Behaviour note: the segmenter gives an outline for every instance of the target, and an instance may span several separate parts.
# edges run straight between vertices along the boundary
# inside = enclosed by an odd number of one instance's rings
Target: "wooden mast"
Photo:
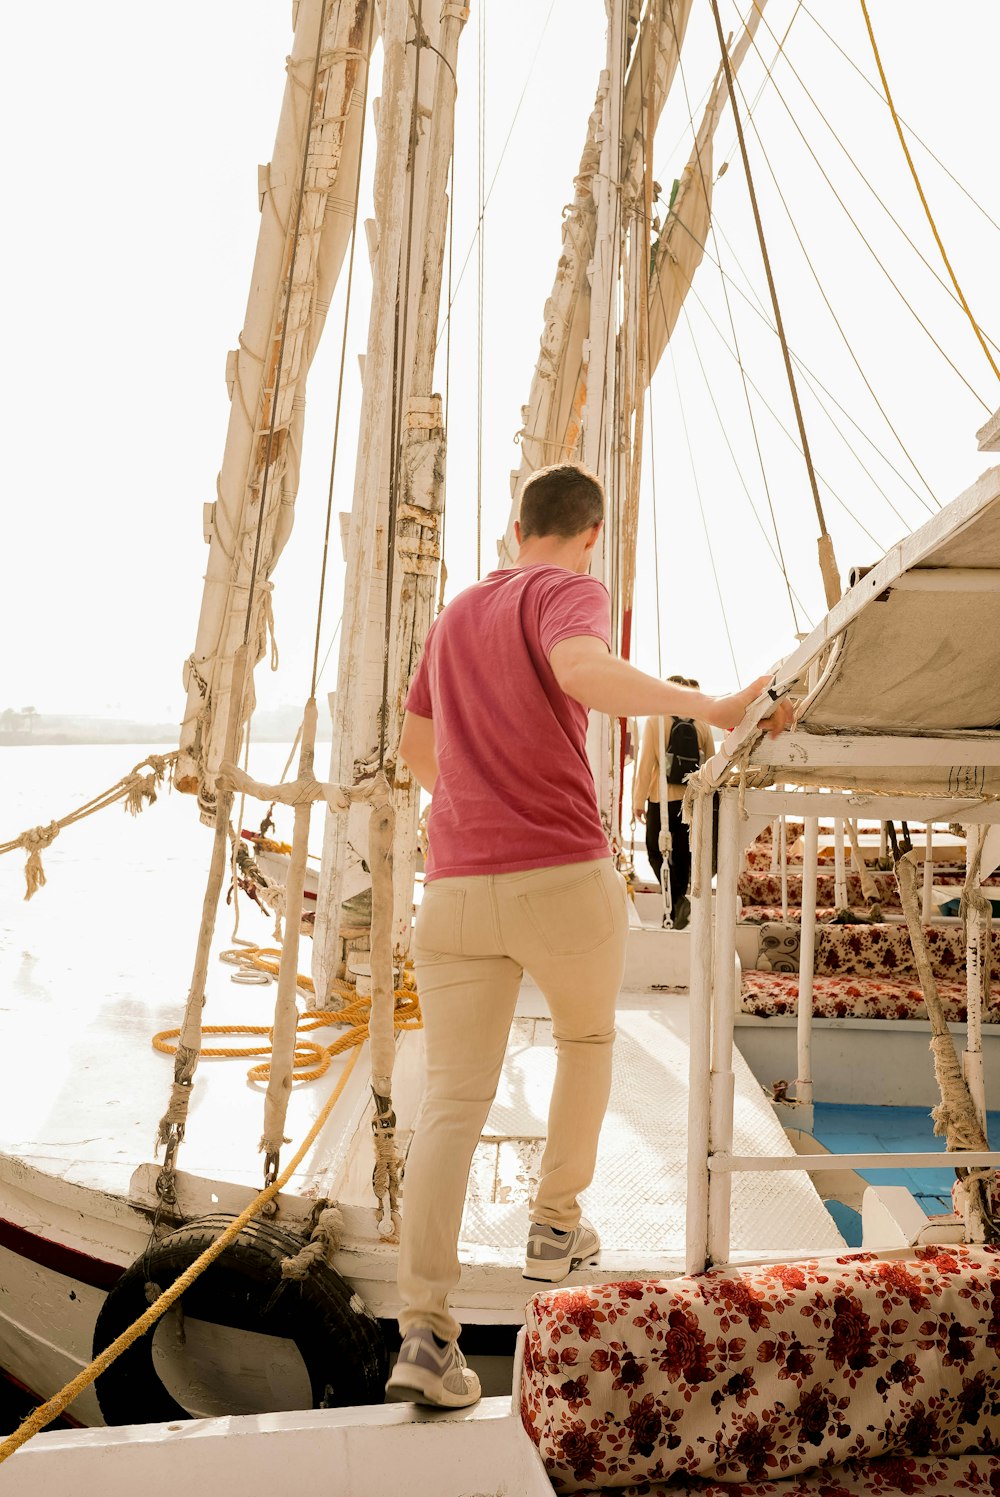
[[[445,441],[440,399],[432,390],[447,219],[447,180],[453,147],[456,59],[468,8],[454,0],[434,0],[423,7],[424,44],[418,49],[395,42],[391,69],[388,44],[376,182],[376,255],[368,351],[366,355],[357,476],[351,526],[330,778],[341,785],[363,783],[383,758],[394,777],[397,820],[394,861],[396,955],[405,956],[409,944],[419,789],[408,775],[395,775],[395,758],[406,686],[431,620],[440,557],[438,531],[443,495]],[[340,964],[340,908],[364,870],[346,880],[355,852],[364,858],[366,824],[359,814],[330,812],[326,819],[313,951],[313,975],[319,1000],[324,1002]],[[391,545],[391,595],[386,609],[387,545]],[[417,127],[411,129],[409,105],[416,88],[418,103]],[[402,35],[413,12],[400,0]],[[387,721],[380,721],[384,687],[387,693]]]

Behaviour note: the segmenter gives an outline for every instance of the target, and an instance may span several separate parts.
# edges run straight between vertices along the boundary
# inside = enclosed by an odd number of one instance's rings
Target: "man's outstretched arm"
[[[550,652],[550,663],[559,685],[566,694],[589,708],[614,716],[677,715],[702,719],[729,732],[740,722],[748,707],[768,685],[771,676],[763,675],[742,691],[729,696],[715,697],[694,689],[655,678],[640,671],[609,653],[604,643],[594,635],[574,636],[559,642]],[[771,715],[763,724],[774,737],[791,724],[794,711],[788,701],[779,701]]]
[[[418,782],[427,792],[432,794],[438,773],[435,736],[433,720],[410,712],[405,712],[399,746],[399,757],[405,762]]]

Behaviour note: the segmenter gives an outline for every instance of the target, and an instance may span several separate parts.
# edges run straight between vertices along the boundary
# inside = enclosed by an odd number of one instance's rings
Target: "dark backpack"
[[[701,753],[697,730],[692,719],[683,717],[674,717],[666,747],[666,770],[668,783],[674,785],[683,784],[691,773],[697,770],[701,763]]]

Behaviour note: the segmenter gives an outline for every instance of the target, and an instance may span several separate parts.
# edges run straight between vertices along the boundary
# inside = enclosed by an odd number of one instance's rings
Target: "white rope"
[[[946,1137],[948,1150],[986,1150],[988,1146],[963,1074],[952,1036],[948,1027],[932,970],[929,952],[921,921],[917,891],[917,853],[912,851],[901,856],[896,863],[896,876],[916,967],[932,1030],[931,1048],[941,1097],[940,1103],[932,1112],[935,1134]]]
[[[344,1222],[340,1209],[335,1205],[326,1205],[319,1212],[308,1242],[295,1254],[285,1258],[281,1264],[281,1278],[299,1281],[304,1280],[316,1264],[324,1262],[332,1266],[333,1256],[340,1244],[344,1229]]]
[[[854,819],[846,818],[846,825],[851,847],[853,867],[860,877],[863,897],[868,908],[871,919],[876,922],[881,920],[882,914],[879,891],[861,851],[857,828],[857,823]]]
[[[134,816],[157,799],[157,791],[167,771],[177,760],[176,752],[163,755],[150,755],[113,786],[74,811],[45,825],[34,826],[0,845],[0,855],[18,849],[24,849],[28,855],[25,868],[26,887],[25,900],[29,900],[47,882],[40,854],[51,845],[62,830],[120,801],[124,801],[126,812]],[[148,766],[150,772],[144,775],[140,772]]]

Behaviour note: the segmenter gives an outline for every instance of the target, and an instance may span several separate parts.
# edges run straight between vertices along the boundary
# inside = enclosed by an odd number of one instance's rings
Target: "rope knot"
[[[321,1262],[331,1263],[343,1235],[344,1223],[340,1209],[335,1205],[325,1205],[319,1212],[308,1241],[297,1253],[285,1258],[281,1264],[282,1279],[304,1280],[315,1265]]]
[[[157,800],[157,783],[163,777],[153,770],[145,776],[134,772],[125,782],[125,811],[134,817],[142,811],[146,803],[152,805]]]
[[[41,859],[41,852],[52,844],[60,831],[60,823],[53,821],[46,826],[39,826],[26,830],[17,838],[16,845],[25,849],[28,853],[25,869],[26,887],[25,900],[30,900],[35,892],[47,882]]]

